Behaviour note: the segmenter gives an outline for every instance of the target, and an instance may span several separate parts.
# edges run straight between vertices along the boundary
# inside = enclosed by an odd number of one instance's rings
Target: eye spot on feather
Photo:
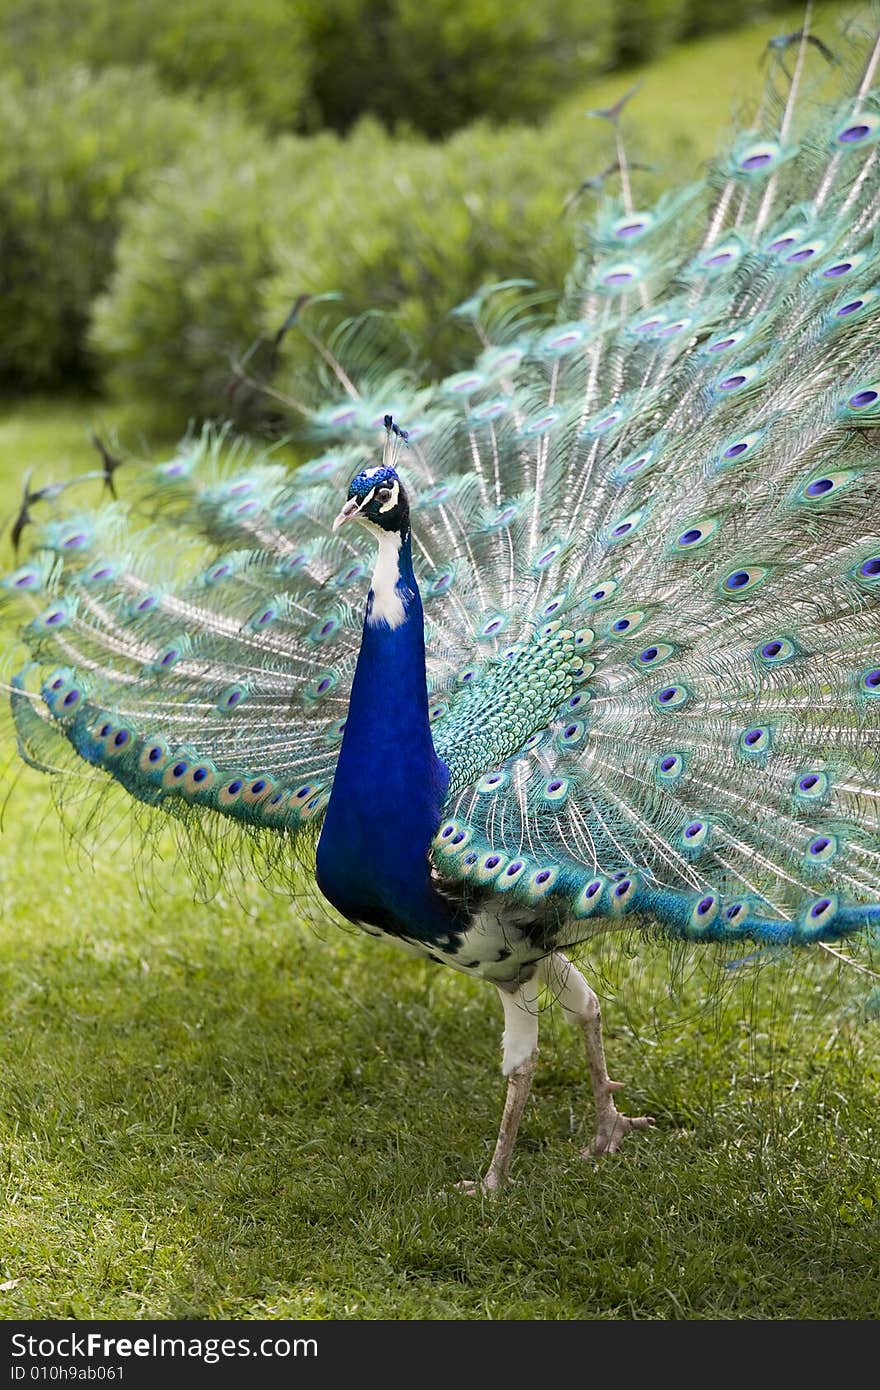
[[[761,566],[747,566],[731,570],[722,580],[720,586],[721,593],[727,598],[740,598],[757,588],[768,576],[770,570]]]
[[[280,575],[289,577],[295,574],[306,565],[308,557],[306,553],[302,552],[285,557],[277,566],[277,571]]]
[[[518,514],[518,507],[511,503],[507,503],[500,508],[486,524],[486,530],[494,530],[507,529],[516,518]]]
[[[182,787],[184,780],[191,766],[191,762],[178,751],[173,754],[162,775],[162,786],[168,791],[179,791]]]
[[[236,709],[246,697],[246,688],[240,685],[233,685],[225,689],[217,699],[216,708],[223,713],[229,713]]]
[[[526,437],[540,437],[550,433],[563,417],[562,409],[549,409],[525,423],[521,431],[522,435]]]
[[[774,254],[778,254],[796,245],[797,241],[797,235],[793,232],[787,232],[778,236],[766,246],[767,253]]]
[[[636,875],[629,871],[622,871],[615,875],[616,881],[610,895],[610,903],[612,910],[615,914],[620,913],[631,906],[639,887],[639,881]]]
[[[6,577],[3,582],[3,587],[12,588],[20,590],[33,590],[42,587],[40,575],[36,569],[29,567],[22,567],[21,569]]]
[[[610,580],[600,581],[592,590],[588,596],[588,602],[592,605],[596,606],[607,601],[613,596],[619,586],[616,581],[609,579]]]
[[[86,532],[80,531],[68,533],[61,539],[61,548],[70,551],[78,551],[87,547],[90,542],[90,537]]]
[[[99,739],[104,745],[103,754],[106,759],[111,759],[117,757],[126,751],[133,738],[132,731],[125,727],[116,726],[106,721],[99,730],[98,735]]]
[[[472,423],[478,427],[492,423],[511,410],[511,401],[503,397],[480,404],[472,409],[470,417]]]
[[[656,768],[657,776],[664,785],[672,785],[680,779],[684,770],[684,759],[680,753],[667,753],[659,757],[656,762]]]
[[[557,738],[559,745],[564,748],[570,748],[575,747],[582,742],[586,731],[586,727],[582,720],[573,720],[566,724],[560,731]]]
[[[539,571],[543,570],[553,563],[558,557],[563,547],[560,543],[554,543],[547,547],[538,557],[534,562],[533,569]]]
[[[653,223],[653,219],[649,213],[641,213],[636,215],[631,214],[617,221],[611,228],[612,234],[616,239],[632,242],[643,236]]]
[[[693,910],[691,920],[697,930],[706,929],[717,916],[719,908],[719,899],[715,894],[707,893],[698,899]]]
[[[667,338],[678,335],[684,330],[690,327],[691,323],[690,319],[679,319],[666,324],[659,328],[656,335],[661,338]]]
[[[833,835],[820,834],[811,839],[807,847],[808,860],[812,863],[824,864],[830,860],[837,852],[839,845],[837,837]]]
[[[643,610],[633,610],[620,616],[612,622],[608,630],[609,635],[618,636],[631,635],[641,626],[647,616]]]
[[[814,478],[802,485],[795,495],[796,500],[807,503],[814,503],[828,499],[833,494],[838,493],[853,482],[859,475],[853,470],[841,470],[837,472],[824,474]]]
[[[509,778],[507,771],[499,769],[485,774],[478,783],[476,789],[478,793],[486,795],[495,794],[508,784]]]
[[[861,685],[864,691],[871,695],[875,696],[880,695],[880,668],[872,668],[863,674],[861,681]]]
[[[751,147],[740,156],[737,162],[738,169],[747,174],[766,173],[778,162],[779,150],[778,144],[766,142]]]
[[[777,636],[758,644],[754,649],[755,655],[763,665],[773,667],[782,665],[798,654],[795,644],[789,639],[782,636]]]
[[[859,146],[878,134],[880,127],[880,121],[878,117],[868,112],[862,112],[857,114],[853,114],[849,119],[835,134],[834,143],[840,147],[847,149]]]
[[[785,254],[782,258],[784,264],[799,266],[806,263],[823,250],[825,244],[822,240],[804,244]]]
[[[838,906],[838,899],[836,894],[828,894],[817,899],[807,906],[800,919],[801,937],[804,941],[816,940],[830,925],[837,912]]]
[[[548,805],[558,808],[565,804],[568,797],[570,788],[570,779],[563,777],[555,777],[548,780],[544,785],[542,793],[542,799]]]
[[[691,552],[708,543],[719,531],[721,524],[721,520],[715,516],[691,522],[678,535],[674,540],[672,547],[673,551],[682,552],[686,551]]]
[[[305,692],[305,698],[310,701],[319,699],[330,693],[337,683],[338,677],[334,671],[326,671],[311,682]]]
[[[697,854],[704,849],[710,832],[710,824],[698,817],[686,823],[682,829],[679,842],[682,849],[691,854]]]
[[[151,738],[145,741],[140,752],[139,763],[140,771],[151,776],[164,771],[170,756],[168,746],[163,739]]]
[[[51,605],[33,619],[30,625],[36,631],[48,630],[53,631],[59,630],[67,626],[72,617],[72,612],[66,603],[60,601]]]
[[[657,450],[653,448],[646,448],[627,458],[617,467],[612,475],[615,481],[622,483],[628,482],[646,473],[654,464],[659,456]]]
[[[473,372],[461,372],[446,379],[442,384],[442,390],[447,394],[454,396],[467,396],[481,390],[486,383],[483,375]]]
[[[600,269],[597,280],[597,286],[612,291],[620,291],[630,288],[636,284],[641,277],[638,267],[632,263],[616,263],[604,270]]]
[[[619,544],[632,538],[638,530],[644,518],[644,513],[640,511],[634,511],[619,519],[608,527],[606,534],[606,540],[611,544]]]
[[[734,436],[724,441],[715,455],[713,460],[714,470],[723,471],[740,466],[744,463],[750,463],[753,455],[757,450],[765,435],[766,430],[757,430]]]
[[[808,771],[796,777],[795,786],[795,794],[798,799],[809,801],[820,800],[828,790],[829,782],[827,774],[821,771]]]
[[[545,741],[548,733],[547,729],[541,729],[533,732],[524,742],[522,748],[522,752],[531,752]]]
[[[670,643],[658,642],[650,645],[641,651],[636,658],[635,664],[637,668],[656,667],[669,658],[674,653],[674,648]]]
[[[748,756],[762,755],[770,749],[772,732],[768,726],[754,726],[742,732],[738,742],[740,751]]]
[[[260,608],[250,619],[248,625],[252,630],[263,630],[275,622],[279,614],[278,606],[274,604],[270,604]]]
[[[658,709],[664,712],[674,711],[683,707],[691,697],[691,691],[684,685],[668,685],[655,692],[652,698],[653,702]]]
[[[190,794],[205,794],[211,790],[216,779],[216,774],[211,765],[204,763],[198,763],[189,769],[183,780],[183,789]]]
[[[576,896],[573,905],[573,911],[576,918],[584,918],[591,915],[599,909],[603,898],[603,891],[607,885],[603,878],[597,877],[586,883]]]

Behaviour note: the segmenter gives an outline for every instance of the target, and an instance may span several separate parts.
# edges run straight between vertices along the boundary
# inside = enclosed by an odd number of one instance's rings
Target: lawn
[[[621,1155],[592,1164],[578,1156],[590,1136],[591,1096],[578,1041],[554,1010],[543,1015],[541,1059],[507,1194],[494,1203],[461,1195],[454,1183],[482,1171],[491,1153],[504,1090],[498,1071],[501,1011],[492,988],[425,964],[323,918],[309,899],[293,903],[243,874],[210,901],[200,901],[170,834],[159,843],[153,868],[138,864],[124,804],[97,846],[85,848],[60,831],[47,778],[19,768],[7,733],[0,762],[6,794],[0,831],[0,1176],[0,1318],[841,1318],[875,1319],[880,1311],[880,1025],[875,1016],[876,980],[824,951],[734,963],[633,938],[599,945],[582,959],[603,999],[611,1074],[627,1082],[622,1107],[657,1117],[654,1132],[629,1138]],[[39,401],[0,410],[0,516],[14,513],[20,473],[33,466],[38,480],[95,465],[89,429],[161,445],[129,412],[93,403]],[[656,66],[685,91],[707,67],[704,44],[688,69],[681,50]],[[742,50],[743,35],[711,41],[715,62]],[[880,971],[866,951],[852,951],[861,967]]]

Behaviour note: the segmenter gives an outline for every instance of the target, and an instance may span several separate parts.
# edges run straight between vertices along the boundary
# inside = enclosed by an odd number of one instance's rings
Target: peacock
[[[570,956],[600,933],[624,929],[691,943],[773,951],[876,935],[880,921],[880,358],[877,351],[880,179],[880,40],[843,101],[814,107],[802,93],[808,64],[826,59],[804,30],[780,46],[792,69],[787,97],[770,100],[698,182],[641,207],[613,108],[616,182],[584,229],[556,319],[510,310],[511,285],[484,287],[459,311],[480,338],[473,366],[432,384],[354,371],[315,338],[336,387],[306,412],[313,457],[294,469],[224,425],[192,431],[170,457],[132,467],[103,452],[111,499],[87,506],[67,484],[28,492],[18,529],[31,539],[0,592],[21,609],[28,661],[7,680],[19,754],[80,794],[87,765],[99,806],[118,783],[135,802],[144,835],[162,810],[182,830],[181,854],[193,870],[250,853],[369,934],[496,986],[503,1006],[504,1117],[481,1191],[502,1188],[537,1062],[539,991],[546,986],[584,1037],[597,1129],[586,1154],[610,1153],[653,1120],[620,1112],[605,1060],[598,997]]]

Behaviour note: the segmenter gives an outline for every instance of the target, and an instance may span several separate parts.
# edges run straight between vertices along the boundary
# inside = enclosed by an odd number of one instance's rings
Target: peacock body
[[[487,312],[488,292],[466,305],[483,343],[473,368],[418,392],[398,377],[362,390],[340,367],[344,396],[312,412],[311,425],[329,447],[294,473],[221,430],[208,430],[129,485],[144,526],[117,502],[82,512],[57,506],[33,530],[30,557],[3,581],[4,596],[31,607],[22,635],[33,658],[11,681],[11,704],[23,756],[63,774],[66,754],[107,774],[142,804],[171,812],[185,828],[219,823],[308,874],[344,917],[426,956],[495,982],[504,1002],[507,1107],[486,1187],[503,1182],[537,1054],[536,988],[545,979],[583,1030],[598,1110],[597,1150],[614,1149],[633,1121],[617,1113],[603,1055],[597,998],[563,951],[621,925],[691,941],[797,946],[873,931],[880,925],[880,361],[877,344],[880,111],[875,48],[857,90],[839,107],[808,112],[802,130],[794,96],[809,52],[802,38],[789,100],[771,105],[702,182],[643,210],[634,205],[621,146],[622,199],[604,202],[571,274],[560,321],[536,326]]]

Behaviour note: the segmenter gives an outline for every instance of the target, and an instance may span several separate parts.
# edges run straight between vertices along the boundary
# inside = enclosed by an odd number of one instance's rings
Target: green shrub
[[[613,57],[613,6],[600,0],[429,0],[299,0],[308,25],[313,60],[312,91],[321,124],[345,129],[364,113],[373,113],[388,125],[411,124],[434,136],[452,131],[481,116],[499,122],[526,121],[548,109],[561,96],[609,64]]]
[[[692,0],[617,0],[614,6],[615,24],[615,57],[619,64],[649,60],[667,48],[683,31],[690,21]]]
[[[93,81],[85,71],[74,70],[61,79],[35,86],[7,78],[0,81],[0,281],[0,383],[29,387],[85,378],[90,374],[83,341],[93,298],[108,276],[124,200],[142,185],[147,173],[174,158],[200,117],[191,102],[162,95],[149,75],[109,70]]]
[[[299,6],[290,0],[152,0],[4,0],[0,22],[0,64],[38,79],[71,62],[81,62],[95,69],[118,65],[152,65],[165,88],[218,94],[249,117],[275,128],[292,128],[299,119],[308,79],[309,58]]]
[[[128,208],[110,286],[94,307],[92,342],[108,366],[107,380],[117,395],[158,400],[181,415],[222,413],[228,408],[222,395],[232,360],[258,334],[261,320],[261,288],[276,266],[273,250],[282,216],[296,217],[298,185],[314,155],[311,142],[291,138],[272,144],[258,133],[229,125],[185,151],[178,164],[154,181],[148,198]]]
[[[608,131],[578,115],[575,121],[544,132],[521,128],[499,133],[478,125],[442,145],[391,138],[376,121],[362,122],[347,140],[326,134],[310,141],[292,137],[268,149],[256,142],[247,157],[234,142],[199,150],[154,185],[148,200],[127,210],[112,283],[96,305],[92,342],[107,363],[107,379],[116,394],[151,396],[207,415],[229,408],[221,393],[233,361],[260,331],[271,337],[300,293],[339,292],[338,317],[377,308],[390,316],[429,374],[448,370],[473,352],[473,337],[449,311],[483,282],[511,276],[531,277],[551,291],[560,289],[572,258],[573,224],[561,216],[565,195],[606,158]],[[291,384],[314,353],[302,337],[294,332],[285,339],[279,383]]]

